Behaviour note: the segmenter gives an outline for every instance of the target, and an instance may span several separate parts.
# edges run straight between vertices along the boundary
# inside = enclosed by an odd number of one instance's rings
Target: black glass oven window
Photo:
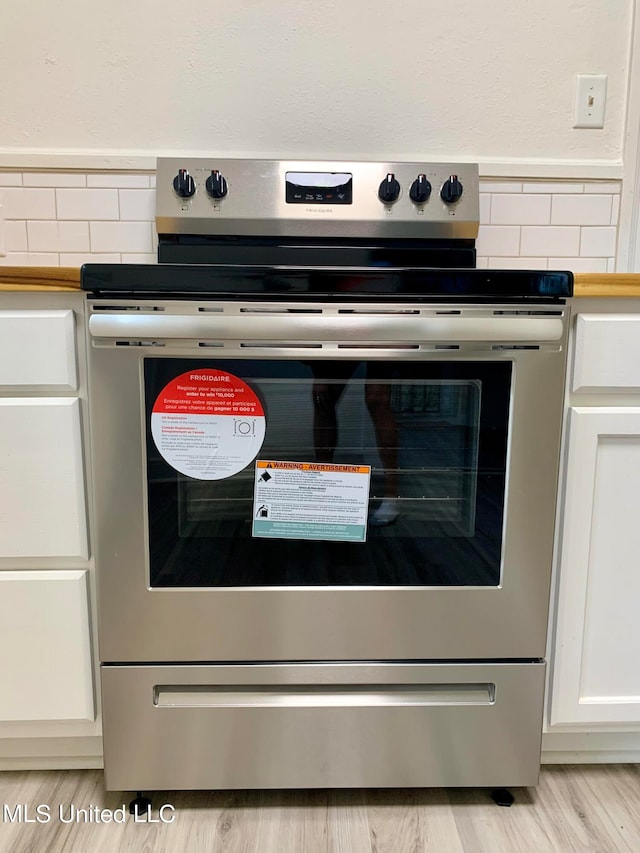
[[[294,586],[345,585],[497,586],[500,572],[512,363],[508,362],[392,361],[199,360],[151,357],[144,360],[150,577],[151,587]],[[159,454],[151,434],[151,410],[162,389],[177,376],[206,367],[224,371],[242,379],[255,392],[264,409],[267,433],[257,458],[372,466],[366,543],[254,538],[252,530],[255,461],[233,476],[218,480],[199,480],[178,472]]]

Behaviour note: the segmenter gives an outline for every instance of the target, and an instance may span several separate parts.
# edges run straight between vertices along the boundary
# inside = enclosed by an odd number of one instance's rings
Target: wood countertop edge
[[[64,267],[0,267],[0,291],[78,291],[80,287],[80,268]]]
[[[574,278],[574,297],[640,297],[640,274],[636,273],[575,273]]]
[[[7,291],[59,291],[63,292],[78,291],[80,287],[80,269],[69,267],[8,267],[0,267],[0,292]],[[575,273],[574,293],[575,297],[633,297],[640,296],[640,273]]]

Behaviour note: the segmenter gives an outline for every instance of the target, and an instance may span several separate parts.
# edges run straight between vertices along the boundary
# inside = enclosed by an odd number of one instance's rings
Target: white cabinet
[[[564,515],[560,565],[551,720],[552,725],[598,724],[640,724],[640,516],[638,512],[640,493],[640,407],[574,407],[570,409],[567,441],[568,453],[564,497]]]
[[[95,594],[87,531],[87,505],[84,468],[86,385],[86,360],[84,356],[83,297],[82,293],[1,293],[0,298],[0,768],[31,766],[66,766],[61,756],[76,754],[71,766],[90,766],[79,757],[83,753],[95,757],[99,750],[99,722],[93,676],[95,640],[91,617]]]
[[[571,390],[575,393],[595,392],[600,393],[631,391],[640,392],[640,314],[634,313],[617,315],[598,313],[581,313],[575,319],[575,343]]]
[[[76,344],[73,310],[60,308],[47,310],[0,310],[0,385],[14,386],[19,385],[35,385],[64,386],[70,389],[77,389]]]
[[[0,671],[2,675],[2,688],[0,692],[0,722],[55,720],[93,720],[95,715],[92,683],[88,604],[87,570],[52,571],[0,571]]]
[[[608,312],[600,301],[579,301],[573,327],[571,368],[567,384],[567,407],[564,442],[565,463],[558,520],[555,621],[552,639],[549,715],[550,731],[604,733],[640,731],[640,403],[640,301],[610,302]],[[640,740],[632,744],[637,751]]]
[[[80,400],[71,397],[35,398],[0,397],[0,557],[88,557],[80,423]]]

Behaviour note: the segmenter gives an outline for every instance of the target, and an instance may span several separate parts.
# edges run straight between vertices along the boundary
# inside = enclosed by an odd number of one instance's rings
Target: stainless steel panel
[[[443,786],[529,786],[538,783],[545,665],[541,663],[495,664],[351,664],[211,666],[122,666],[102,668],[106,788],[114,790]],[[158,685],[170,684],[175,692],[193,693],[199,688],[244,692],[247,701],[241,707],[221,704],[209,706],[156,703]],[[493,685],[493,701],[458,702],[468,687],[475,691],[479,685]],[[426,696],[452,690],[451,702],[399,702],[401,694]],[[308,704],[292,704],[289,700],[294,692],[316,698]],[[323,698],[343,695],[348,701],[327,702]],[[273,698],[269,705],[259,702],[265,691]],[[363,703],[349,703],[354,694],[364,697]],[[251,692],[259,696],[255,704],[250,701]]]
[[[491,351],[490,344],[457,351],[397,351],[391,357],[438,361],[509,360],[514,364],[502,577],[499,587],[340,587],[304,587],[149,590],[141,369],[145,348],[90,346],[92,451],[95,475],[95,521],[100,609],[100,653],[102,662],[125,661],[361,660],[543,658],[545,651],[566,346],[566,327],[561,340],[540,350]],[[153,356],[200,357],[205,367],[209,357],[243,354],[233,342],[222,350],[197,349],[197,341],[153,350]],[[384,346],[378,354],[370,348],[331,351],[331,357],[390,358]],[[455,305],[456,310],[473,311],[475,306]],[[414,310],[416,305],[396,305],[397,310]],[[439,303],[430,307],[434,313],[447,308]],[[326,350],[319,350],[317,357],[328,358]],[[311,348],[304,358],[316,356]],[[274,349],[272,358],[284,354]]]
[[[419,311],[405,315],[378,315],[374,312],[348,314],[343,311],[325,309],[320,313],[274,315],[254,312],[240,315],[233,306],[221,304],[219,312],[181,315],[169,314],[135,315],[101,312],[89,318],[89,331],[92,338],[137,339],[195,339],[322,342],[327,341],[441,341],[542,342],[559,340],[563,334],[563,317],[491,316],[428,316]]]
[[[294,161],[221,159],[213,157],[158,158],[157,167],[157,189],[156,220],[158,233],[318,237],[477,238],[479,211],[478,166],[470,163],[377,163],[330,161]],[[349,172],[353,174],[353,203],[349,205],[313,204],[287,204],[285,200],[285,173],[290,172]],[[394,173],[402,188],[399,200],[389,206],[378,200],[378,187],[388,173]],[[219,169],[227,179],[229,192],[224,199],[214,200],[205,192],[205,181],[213,169]],[[434,188],[426,204],[415,205],[409,198],[409,187],[420,172],[426,175]],[[451,174],[457,174],[465,189],[462,198],[453,205],[444,204],[439,195],[441,186]],[[196,181],[196,192],[190,199],[179,198],[173,188],[173,179],[180,168],[186,168]]]

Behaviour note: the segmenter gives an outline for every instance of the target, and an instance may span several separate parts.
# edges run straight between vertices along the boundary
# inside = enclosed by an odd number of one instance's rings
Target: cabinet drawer
[[[0,721],[91,720],[95,717],[91,665],[87,578],[86,570],[71,571],[0,571],[0,671],[2,675],[2,688],[0,692]]]
[[[576,332],[572,388],[573,392],[583,393],[612,391],[627,392],[640,391],[640,314],[613,315],[609,314],[579,314],[576,319]]]
[[[74,318],[72,310],[13,310],[0,312],[0,385],[15,386],[51,385],[77,389]]]
[[[74,398],[0,398],[0,557],[88,557],[80,420],[80,401]]]

